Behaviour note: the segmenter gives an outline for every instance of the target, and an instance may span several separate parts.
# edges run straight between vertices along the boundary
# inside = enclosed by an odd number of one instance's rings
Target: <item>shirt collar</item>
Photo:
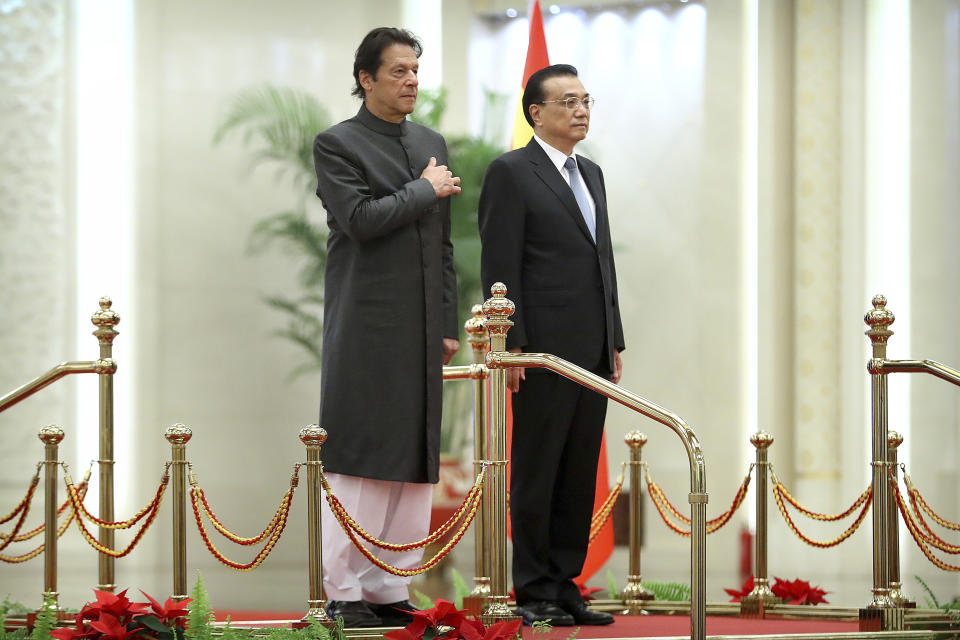
[[[363,102],[361,105],[356,117],[359,122],[368,128],[378,133],[394,137],[401,137],[407,133],[407,121],[406,119],[400,123],[396,123],[385,121],[371,113]]]
[[[574,156],[568,156],[559,150],[549,144],[535,134],[534,133],[534,138],[543,149],[552,163],[556,166],[557,170],[562,172],[566,159]]]

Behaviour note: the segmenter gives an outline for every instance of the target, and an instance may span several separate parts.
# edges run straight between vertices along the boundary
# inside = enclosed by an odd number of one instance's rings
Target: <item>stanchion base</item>
[[[768,597],[753,597],[749,595],[740,599],[740,608],[739,617],[747,619],[761,619],[765,618],[766,609],[772,605],[777,605],[782,603],[782,599],[774,596]]]
[[[859,609],[859,631],[864,632],[887,631],[900,631],[904,629],[904,609],[900,607],[868,607]]]

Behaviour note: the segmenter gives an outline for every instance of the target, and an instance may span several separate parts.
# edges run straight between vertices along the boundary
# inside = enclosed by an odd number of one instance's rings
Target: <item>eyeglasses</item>
[[[590,110],[595,103],[595,98],[589,96],[582,99],[578,97],[572,97],[560,99],[543,101],[539,104],[554,103],[564,104],[568,110],[576,110],[582,105],[585,109]]]

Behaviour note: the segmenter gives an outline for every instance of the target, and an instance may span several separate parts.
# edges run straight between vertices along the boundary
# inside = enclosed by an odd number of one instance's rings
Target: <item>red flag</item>
[[[516,113],[511,149],[519,148],[526,145],[533,135],[532,129],[525,119],[522,103],[522,91],[526,86],[528,79],[536,71],[550,65],[545,38],[542,15],[538,0],[534,0],[531,6],[530,15],[530,26],[527,53],[521,85],[521,94],[518,98],[518,105]]]

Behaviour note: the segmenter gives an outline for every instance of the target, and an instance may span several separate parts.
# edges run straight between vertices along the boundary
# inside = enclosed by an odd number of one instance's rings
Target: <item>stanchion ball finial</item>
[[[773,436],[761,430],[751,436],[750,441],[755,447],[757,449],[765,449],[770,447],[774,441]]]
[[[305,446],[322,446],[325,442],[327,438],[327,432],[317,424],[310,424],[301,429],[299,433],[299,438]]]
[[[632,449],[641,448],[647,443],[647,436],[639,431],[631,431],[625,437],[625,443]]]
[[[38,433],[38,437],[44,444],[51,445],[57,445],[64,439],[65,435],[63,430],[59,427],[55,425],[49,425],[43,427]]]
[[[501,282],[496,282],[491,287],[491,295],[493,296],[485,301],[482,308],[484,313],[488,316],[487,326],[493,325],[512,324],[507,318],[515,312],[515,304],[510,299],[506,298],[507,289],[506,285]]]
[[[184,424],[177,423],[168,427],[165,432],[164,436],[170,444],[186,444],[192,437],[192,430]]]
[[[483,306],[480,304],[474,304],[471,310],[471,317],[467,319],[464,325],[464,329],[468,337],[468,341],[472,342],[477,339],[485,341],[485,332],[484,323],[485,319],[483,311]]]
[[[887,437],[888,449],[895,449],[899,447],[902,443],[904,439],[902,435],[896,431],[890,430]]]
[[[118,313],[112,309],[112,300],[109,296],[104,296],[99,299],[100,310],[96,311],[91,317],[91,322],[98,327],[113,326],[117,325],[120,321],[120,317]]]
[[[881,294],[876,294],[871,301],[874,308],[868,311],[864,317],[864,322],[871,328],[865,333],[870,337],[873,342],[885,342],[894,333],[889,328],[895,320],[894,314],[886,308],[887,300],[885,296]]]

